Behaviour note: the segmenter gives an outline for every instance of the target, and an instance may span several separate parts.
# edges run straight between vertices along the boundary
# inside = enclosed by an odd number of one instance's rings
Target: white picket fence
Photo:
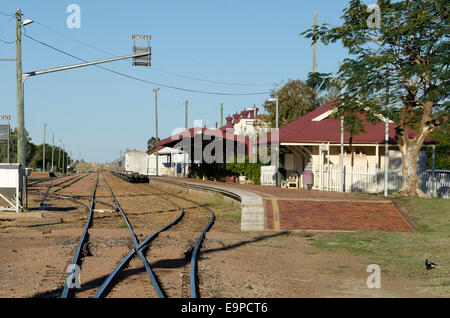
[[[382,193],[384,190],[384,182],[385,176],[384,169],[366,169],[355,167],[344,167],[344,184],[345,192],[353,192]],[[450,173],[435,172],[427,171],[418,171],[419,186],[424,192],[430,195],[446,198],[450,198]],[[313,171],[314,175],[314,189],[318,190],[339,192],[341,189],[341,179],[339,166],[330,166],[330,171],[328,171],[328,166],[325,165],[322,171],[318,170]],[[402,186],[402,170],[391,171],[388,174],[388,192],[391,193],[401,190]]]
[[[261,166],[261,170],[260,181],[261,185],[274,186],[276,186],[276,166]]]

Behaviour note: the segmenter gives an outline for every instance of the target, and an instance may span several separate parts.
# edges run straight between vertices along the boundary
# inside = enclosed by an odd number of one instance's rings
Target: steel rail
[[[89,213],[87,221],[82,235],[72,262],[72,268],[69,274],[64,287],[63,292],[61,296],[63,298],[67,298],[73,281],[76,270],[76,268],[79,264],[81,252],[82,248],[88,232],[88,230],[91,224],[94,209],[95,201],[95,196],[98,184],[99,177],[97,174],[97,178],[91,198],[91,202],[89,208]]]
[[[209,211],[211,215],[210,221],[204,229],[199,237],[197,241],[194,249],[191,256],[190,277],[190,284],[191,298],[198,298],[197,284],[196,280],[197,272],[197,264],[198,254],[205,235],[212,225],[215,219],[215,215],[213,211],[208,207],[202,204],[192,200],[158,189],[157,190],[167,194],[167,195],[171,195],[184,200],[195,204]],[[155,188],[154,186],[148,185],[150,187]]]
[[[143,188],[152,195],[159,197],[167,201],[172,204],[178,208],[180,212],[178,216],[171,222],[150,235],[143,242],[138,245],[138,247],[130,251],[107,278],[103,283],[97,292],[94,296],[94,298],[98,298],[102,296],[104,292],[110,285],[112,281],[125,264],[129,261],[131,257],[135,255],[137,249],[139,255],[141,258],[145,258],[143,252],[147,247],[147,245],[161,233],[180,221],[184,215],[184,209],[173,201],[158,194],[153,193],[147,189]],[[153,286],[158,285],[156,278],[154,276],[151,278]],[[160,292],[161,293],[157,292],[159,298],[165,297],[160,287],[159,288]]]
[[[48,186],[46,194],[40,204],[39,210],[40,208],[40,210],[44,209],[44,203],[46,200],[48,195],[51,188],[56,187],[67,182],[74,180],[74,181],[67,184],[58,189],[57,189],[52,193],[54,193],[71,185],[79,181],[85,177],[89,175],[90,174],[87,174],[82,176],[77,179],[74,179],[79,176],[76,176],[72,177],[57,184],[53,185],[53,182]]]
[[[134,248],[137,252],[140,244],[136,236],[128,219],[122,209],[112,190],[107,181],[105,175],[102,175],[108,188],[113,199],[119,211],[124,219],[134,243]],[[141,259],[147,272],[150,279],[159,298],[165,298],[164,294],[161,289],[161,288],[157,282],[156,278],[148,263],[147,259],[145,257],[142,252],[138,252],[139,256]]]
[[[72,196],[64,194],[50,194],[47,196],[57,199],[65,199],[69,200],[73,202],[82,204],[89,208],[89,206],[80,201],[74,200],[77,199],[90,199],[90,197],[88,196]],[[95,199],[95,202],[110,206],[116,210],[118,210],[116,206],[110,203]],[[36,191],[30,191],[29,193],[43,196],[46,194]]]

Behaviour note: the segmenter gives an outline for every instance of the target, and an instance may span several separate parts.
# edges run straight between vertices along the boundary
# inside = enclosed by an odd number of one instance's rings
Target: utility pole
[[[157,96],[159,89],[158,87],[157,89],[153,89],[155,96],[155,124],[156,138],[156,142],[158,142],[158,125],[157,106]],[[156,176],[160,175],[159,174],[159,169],[158,160],[159,158],[158,147],[156,147]]]
[[[46,136],[46,128],[47,124],[44,124],[44,130],[43,147],[43,171],[44,173],[46,169],[45,158],[45,146],[46,140],[45,142]]]
[[[21,42],[22,13],[21,15],[21,9],[17,9],[16,14],[16,66],[17,88],[17,157],[18,163],[22,164],[22,168],[25,168],[25,155],[24,120],[23,97],[22,67]]]
[[[51,168],[51,172],[55,171],[54,170],[53,164],[54,160],[54,133],[52,133],[52,153]]]
[[[186,100],[185,103],[185,127],[187,130],[188,126],[188,100]]]
[[[389,175],[388,171],[389,159],[389,120],[387,116],[385,116],[385,148],[384,179],[385,177],[384,184],[384,196],[387,197],[388,193],[388,179]],[[386,75],[386,104],[385,108],[386,112],[387,112],[389,105],[389,84],[390,86],[389,79],[389,68],[387,68]]]
[[[317,53],[317,45],[316,40],[313,45],[313,72],[316,72],[317,64],[317,59],[316,61]],[[314,27],[318,26],[317,25],[317,12],[314,12]]]
[[[62,172],[64,175],[65,160],[65,149],[63,144],[63,152],[62,156],[63,154],[62,161]]]
[[[58,162],[58,172],[60,172],[61,164],[61,159],[60,161],[61,157],[61,139],[59,142],[59,147]]]
[[[220,127],[223,127],[223,103],[220,103],[220,110],[221,116]]]
[[[21,168],[26,169],[25,152],[24,119],[23,89],[22,70],[21,38],[22,17],[21,10],[17,9],[15,14],[16,22],[16,70],[17,92],[17,162],[23,167]],[[24,172],[22,181],[23,185],[23,188],[21,196],[23,208],[23,210],[27,210],[27,202],[26,175]]]

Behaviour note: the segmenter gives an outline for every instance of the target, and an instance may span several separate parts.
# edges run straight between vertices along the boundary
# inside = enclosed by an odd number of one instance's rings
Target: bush
[[[263,166],[262,162],[252,163],[249,162],[249,157],[246,155],[245,162],[241,163],[237,162],[236,156],[233,163],[226,163],[226,170],[236,176],[244,175],[255,184],[260,184],[261,166]]]

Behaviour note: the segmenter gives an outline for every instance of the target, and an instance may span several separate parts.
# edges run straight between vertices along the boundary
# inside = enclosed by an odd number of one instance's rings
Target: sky
[[[339,26],[347,1],[335,0],[296,1],[292,0],[220,0],[123,1],[89,0],[51,1],[14,0],[0,2],[0,58],[15,58],[16,50],[15,41],[15,20],[4,14],[13,14],[20,7],[24,19],[31,19],[35,22],[24,27],[23,33],[39,41],[84,60],[90,61],[132,54],[132,34],[150,34],[152,47],[151,67],[133,66],[130,60],[117,61],[101,65],[112,70],[148,81],[144,82],[131,79],[92,66],[31,77],[25,81],[24,91],[25,109],[25,126],[35,144],[42,144],[46,122],[46,143],[51,145],[53,133],[56,145],[60,140],[76,159],[99,162],[112,162],[127,148],[145,151],[147,140],[155,134],[155,99],[153,89],[158,87],[158,136],[162,139],[170,136],[173,130],[185,126],[185,101],[188,100],[188,125],[192,128],[196,119],[213,128],[220,119],[220,103],[224,103],[224,117],[255,105],[263,111],[262,105],[276,85],[291,79],[306,80],[308,72],[312,71],[312,42],[299,34],[312,26],[314,10],[318,12],[318,24],[326,23]],[[24,73],[81,62],[22,35],[22,67]],[[0,61],[0,115],[11,115],[11,127],[17,127],[16,63]],[[347,53],[339,44],[325,46],[319,43],[317,54],[317,72],[335,72]],[[79,20],[72,20],[74,12],[66,9],[74,3],[80,8]],[[169,88],[165,86],[198,91],[202,93]],[[80,21],[79,28],[68,22]],[[228,95],[252,93],[264,93],[252,95]]]

